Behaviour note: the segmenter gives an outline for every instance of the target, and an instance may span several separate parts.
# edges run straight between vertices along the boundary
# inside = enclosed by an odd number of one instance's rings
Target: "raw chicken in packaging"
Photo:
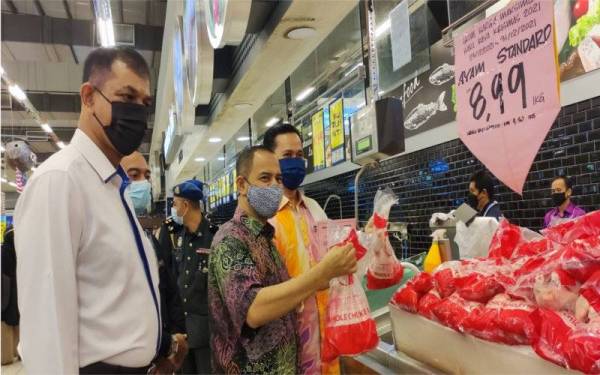
[[[580,295],[576,303],[575,315],[579,321],[586,322],[596,322],[600,323],[600,270],[591,276],[586,283],[583,284],[580,290]]]
[[[582,239],[578,239],[566,246],[562,255],[561,264],[561,268],[576,280],[582,283],[586,282],[595,272],[600,271],[600,236],[595,236]]]
[[[465,332],[464,321],[472,314],[476,314],[478,310],[482,309],[484,305],[480,303],[465,300],[456,294],[454,294],[449,297],[442,300],[433,308],[433,313],[439,322],[448,327],[460,332]]]
[[[575,369],[588,374],[600,374],[600,322],[591,322],[588,324],[578,324],[571,334],[565,346],[564,352],[569,368]]]
[[[576,321],[575,316],[568,312],[558,312],[553,310],[537,308],[530,316],[534,324],[535,332],[532,346],[536,353],[540,356],[563,367],[567,367],[566,351],[566,347],[570,337],[576,326]]]
[[[501,219],[498,229],[493,237],[490,245],[489,254],[489,258],[501,258],[510,259],[514,257],[518,248],[529,242],[543,239],[542,236],[537,233],[526,228],[522,228],[516,225],[511,224],[507,219]],[[525,252],[522,249],[521,252]],[[517,254],[521,254],[518,251]]]
[[[365,292],[354,274],[333,279],[330,283],[324,340],[325,340],[322,356],[323,361],[329,362],[337,358],[341,355],[357,355],[374,349],[379,341],[375,322],[371,315],[371,313]],[[347,226],[338,227],[332,222],[328,229],[328,247],[350,243],[355,247],[357,260],[365,256],[367,250],[360,244],[356,230]]]
[[[600,210],[597,210],[572,220],[546,229],[542,231],[543,235],[551,241],[557,243],[567,245],[578,239],[582,239],[600,235]]]
[[[557,268],[549,274],[537,274],[534,285],[534,292],[535,300],[538,306],[543,308],[547,308],[558,311],[564,310],[575,311],[575,301],[577,301],[580,284],[561,269]]]
[[[394,193],[388,187],[384,190],[378,190],[375,196],[373,220],[374,231],[371,235],[368,247],[371,253],[371,258],[367,273],[367,288],[373,290],[387,288],[397,284],[402,280],[404,271],[403,267],[396,257],[388,237],[387,228],[390,210],[393,205],[397,204],[398,200]]]
[[[431,320],[436,320],[435,316],[433,312],[435,308],[442,300],[439,294],[436,290],[431,290],[420,298],[418,305],[418,314],[419,314]]]
[[[419,302],[422,296],[429,292],[433,287],[432,276],[425,272],[421,272],[407,283],[396,291],[392,297],[391,302],[402,309],[413,313],[417,313]]]

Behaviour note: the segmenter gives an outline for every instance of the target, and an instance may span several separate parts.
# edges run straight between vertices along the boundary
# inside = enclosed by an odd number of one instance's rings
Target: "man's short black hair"
[[[560,179],[563,180],[566,187],[566,189],[572,189],[573,187],[572,179],[564,175],[560,175],[556,177],[555,177],[552,182],[553,182]]]
[[[244,149],[238,156],[236,163],[236,172],[237,176],[248,177],[253,164],[253,160],[256,153],[261,151],[271,153],[272,155],[273,151],[263,145],[258,145],[248,148]]]
[[[476,187],[479,192],[486,190],[487,193],[490,200],[494,199],[495,191],[495,186],[494,181],[492,177],[488,172],[484,170],[480,170],[473,174],[469,182],[474,182]]]
[[[112,68],[112,64],[117,60],[121,61],[138,76],[147,79],[150,77],[150,71],[145,59],[135,49],[128,47],[113,47],[109,48],[99,48],[92,51],[85,60],[83,72],[83,83],[90,82],[96,86],[101,86]]]
[[[276,149],[277,144],[276,143],[276,138],[280,135],[293,133],[297,134],[302,143],[302,136],[297,128],[288,123],[281,123],[281,122],[276,125],[270,128],[265,132],[263,142],[263,146],[264,146],[272,151]]]

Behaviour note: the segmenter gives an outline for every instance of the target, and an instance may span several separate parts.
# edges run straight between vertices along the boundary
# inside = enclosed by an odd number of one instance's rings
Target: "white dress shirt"
[[[27,374],[78,374],[79,368],[100,361],[115,365],[131,367],[141,367],[149,364],[155,355],[160,331],[160,316],[150,286],[152,284],[156,298],[159,298],[157,260],[151,244],[133,214],[131,221],[124,203],[128,205],[129,212],[133,213],[133,206],[128,198],[122,201],[120,189],[122,180],[116,169],[86,134],[77,130],[69,146],[53,155],[37,169],[17,203],[14,220],[17,261],[18,303],[21,315],[20,351]],[[140,243],[146,256],[151,278],[149,283],[137,244],[132,222],[141,235]]]

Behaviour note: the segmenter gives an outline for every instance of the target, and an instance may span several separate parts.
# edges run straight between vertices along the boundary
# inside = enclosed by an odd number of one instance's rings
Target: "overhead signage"
[[[210,42],[215,49],[224,47],[226,45],[238,45],[245,36],[252,3],[252,0],[203,0],[204,4],[207,32]]]
[[[460,138],[476,157],[499,179],[514,191],[521,194],[528,172],[539,149],[560,110],[559,83],[553,23],[553,2],[542,0],[523,0],[512,2],[505,8],[478,23],[454,39],[456,95],[458,110],[457,116]]]
[[[183,37],[185,65],[187,79],[186,84],[189,93],[190,99],[194,106],[201,104],[208,104],[211,100],[213,77],[214,52],[209,40],[207,28],[204,26],[205,18],[203,4],[200,0],[185,0],[183,21]]]
[[[340,98],[331,103],[329,107],[330,121],[332,164],[334,165],[344,160],[345,160],[345,151],[344,147],[345,141],[344,120],[343,101],[344,99]]]
[[[314,170],[318,170],[325,167],[325,146],[324,131],[323,114],[323,110],[319,110],[319,111],[312,115],[311,119],[312,129],[312,137],[313,159],[313,166]]]

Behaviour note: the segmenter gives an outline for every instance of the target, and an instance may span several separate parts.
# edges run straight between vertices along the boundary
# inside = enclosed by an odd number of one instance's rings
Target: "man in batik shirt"
[[[214,239],[209,264],[209,281],[208,288],[211,330],[211,346],[213,357],[213,370],[217,373],[249,373],[294,374],[298,372],[297,344],[295,310],[307,299],[319,291],[327,288],[330,279],[356,271],[355,251],[350,245],[332,248],[312,270],[294,279],[289,279],[288,274],[272,241],[275,229],[266,221],[275,215],[282,198],[281,174],[278,159],[269,149],[258,146],[243,151],[239,156],[236,167],[237,177],[236,182],[239,194],[238,206],[232,220],[221,226]]]

